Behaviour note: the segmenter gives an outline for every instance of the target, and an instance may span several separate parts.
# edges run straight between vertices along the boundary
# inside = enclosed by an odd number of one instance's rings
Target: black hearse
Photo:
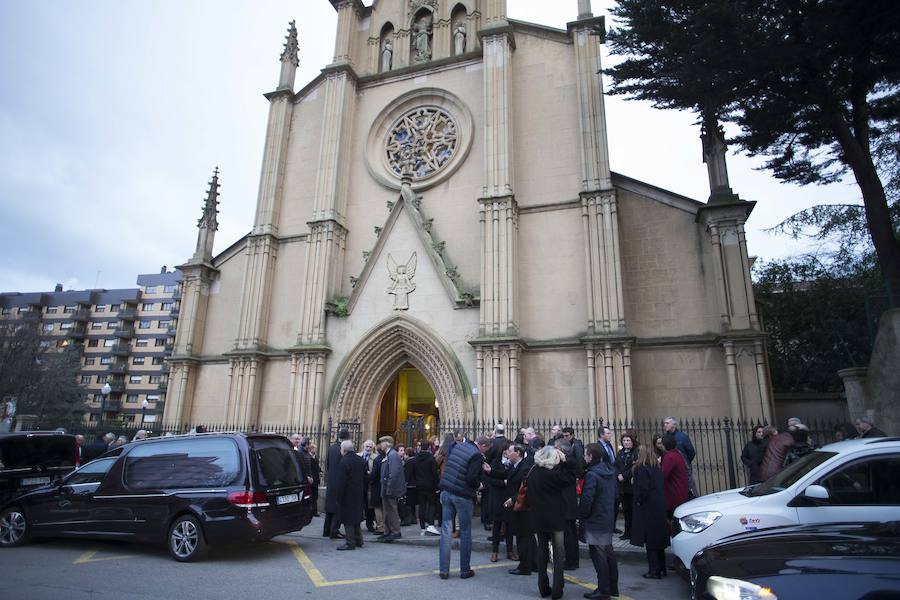
[[[75,436],[53,431],[0,433],[0,507],[12,498],[30,489],[57,482],[76,468],[78,457],[77,445]]]
[[[266,540],[283,533],[300,530],[311,521],[314,510],[310,497],[310,489],[294,449],[286,438],[275,434],[213,433],[148,439],[124,445],[77,469],[59,483],[36,489],[0,505],[0,547],[18,546],[32,537],[78,536],[166,543],[170,555],[177,561],[193,561],[205,555],[208,545]]]

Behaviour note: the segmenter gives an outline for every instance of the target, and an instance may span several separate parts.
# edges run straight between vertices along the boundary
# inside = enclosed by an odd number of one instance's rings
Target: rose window
[[[402,175],[406,167],[410,170],[414,181],[428,178],[438,172],[448,164],[456,151],[458,144],[457,124],[449,113],[439,108],[430,106],[417,108],[407,112],[398,119],[388,133],[386,143],[386,157],[389,168],[398,177]]]

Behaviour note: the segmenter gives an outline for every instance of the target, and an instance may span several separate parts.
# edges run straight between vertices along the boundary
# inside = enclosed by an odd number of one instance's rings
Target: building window
[[[76,305],[66,305],[64,308],[64,313],[69,314],[73,313],[76,311],[77,307]]]
[[[97,378],[97,382],[98,384],[102,384],[106,383],[108,379],[108,375],[98,375]]]
[[[149,340],[145,339],[137,339],[135,342],[135,346],[138,347],[147,347],[148,345]]]
[[[126,398],[126,403],[137,403],[138,401],[138,395],[136,394],[128,394]]]
[[[88,342],[88,347],[98,347],[99,345],[99,339],[89,339]]]
[[[47,307],[46,309],[46,313],[49,314],[56,314],[58,311],[58,307],[54,306],[52,307]]]
[[[131,423],[137,422],[136,421],[136,415],[131,414],[133,415],[125,415],[124,417],[126,422]]]
[[[147,329],[151,328],[151,323],[153,323],[149,320],[141,320],[139,323],[139,329]]]
[[[165,286],[164,287],[164,292],[167,293],[174,293],[176,289],[176,285],[167,285]]]
[[[136,384],[141,384],[142,382],[142,376],[138,375],[130,375],[129,378],[129,383]]]
[[[64,323],[60,323],[60,329],[64,331],[67,330],[71,329],[73,327],[74,323],[70,322],[62,322]]]
[[[119,304],[112,304],[110,307],[110,312],[119,312],[121,309],[121,305]]]
[[[169,327],[171,323],[171,321],[167,320],[160,320],[158,323],[159,328],[163,328],[164,329]]]
[[[96,361],[96,358],[92,357],[88,358],[84,358],[84,365],[86,366],[90,366],[95,365]]]
[[[106,312],[108,306],[104,305],[96,305],[95,308],[95,312],[100,313]]]
[[[108,322],[107,323],[107,327],[110,329],[116,329],[119,325],[119,321],[110,321]]]
[[[155,306],[155,303],[143,303],[142,306],[142,310],[145,311],[153,311]]]
[[[110,356],[102,356],[100,359],[100,364],[103,365],[108,365],[112,364],[112,357]]]
[[[168,311],[172,310],[174,303],[172,302],[163,302],[161,305],[161,310],[164,311]]]
[[[155,294],[156,292],[156,286],[146,286],[144,289],[144,293],[149,294]]]
[[[152,384],[157,384],[161,382],[162,378],[162,377],[158,375],[154,375],[149,377],[149,383]]]
[[[155,341],[155,346],[157,347],[161,347],[165,346],[166,340],[163,338],[157,338]]]
[[[149,394],[145,397],[148,401],[149,402],[158,402],[160,399],[160,395],[156,394]]]
[[[80,378],[80,383],[83,384],[90,384],[92,381],[92,376],[90,375],[82,375]]]
[[[108,348],[114,346],[116,342],[115,339],[104,339],[104,341],[103,346]]]
[[[164,364],[164,358],[162,357],[153,357],[152,360],[152,364],[155,365],[160,365]]]
[[[136,356],[132,358],[132,364],[135,365],[143,365],[145,362],[145,357],[141,356]]]
[[[97,330],[102,328],[104,323],[100,322],[92,322],[91,325],[91,330]]]

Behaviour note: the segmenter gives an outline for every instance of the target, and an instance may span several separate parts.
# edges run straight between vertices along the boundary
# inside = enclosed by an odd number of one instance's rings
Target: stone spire
[[[727,145],[724,136],[724,132],[715,115],[704,114],[702,122],[701,136],[703,156],[703,161],[707,166],[710,189],[709,203],[718,203],[739,201],[740,199],[730,188],[726,162]]]
[[[591,0],[578,0],[578,20],[589,19],[593,17],[591,6]]]
[[[296,70],[299,65],[299,48],[297,31],[294,20],[289,23],[288,33],[285,39],[284,49],[280,57],[281,65],[281,70],[278,89],[286,89],[293,90],[296,72]]]
[[[212,177],[204,204],[203,213],[198,222],[198,227],[199,231],[196,250],[193,259],[194,262],[211,262],[215,233],[218,228],[217,216],[218,212],[218,198],[219,194],[218,167],[216,167]]]

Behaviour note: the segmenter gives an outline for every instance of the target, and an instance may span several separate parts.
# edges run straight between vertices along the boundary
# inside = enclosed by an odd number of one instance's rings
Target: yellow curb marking
[[[592,590],[596,589],[596,584],[591,582],[586,581],[578,578],[571,575],[564,575],[565,580],[585,588]],[[625,595],[618,596],[614,596],[615,598],[619,598],[619,600],[634,600],[633,598]]]
[[[440,574],[438,570],[434,570],[400,574],[341,580],[328,581],[310,559],[297,542],[288,544],[297,561],[307,574],[312,582],[317,587],[327,587],[395,580]],[[472,570],[482,570],[501,567],[507,567],[513,563],[505,561],[497,564],[472,566]]]
[[[113,560],[136,558],[138,555],[124,555],[108,556],[97,558],[93,558],[100,550],[90,550],[81,554],[72,564],[74,565]]]

